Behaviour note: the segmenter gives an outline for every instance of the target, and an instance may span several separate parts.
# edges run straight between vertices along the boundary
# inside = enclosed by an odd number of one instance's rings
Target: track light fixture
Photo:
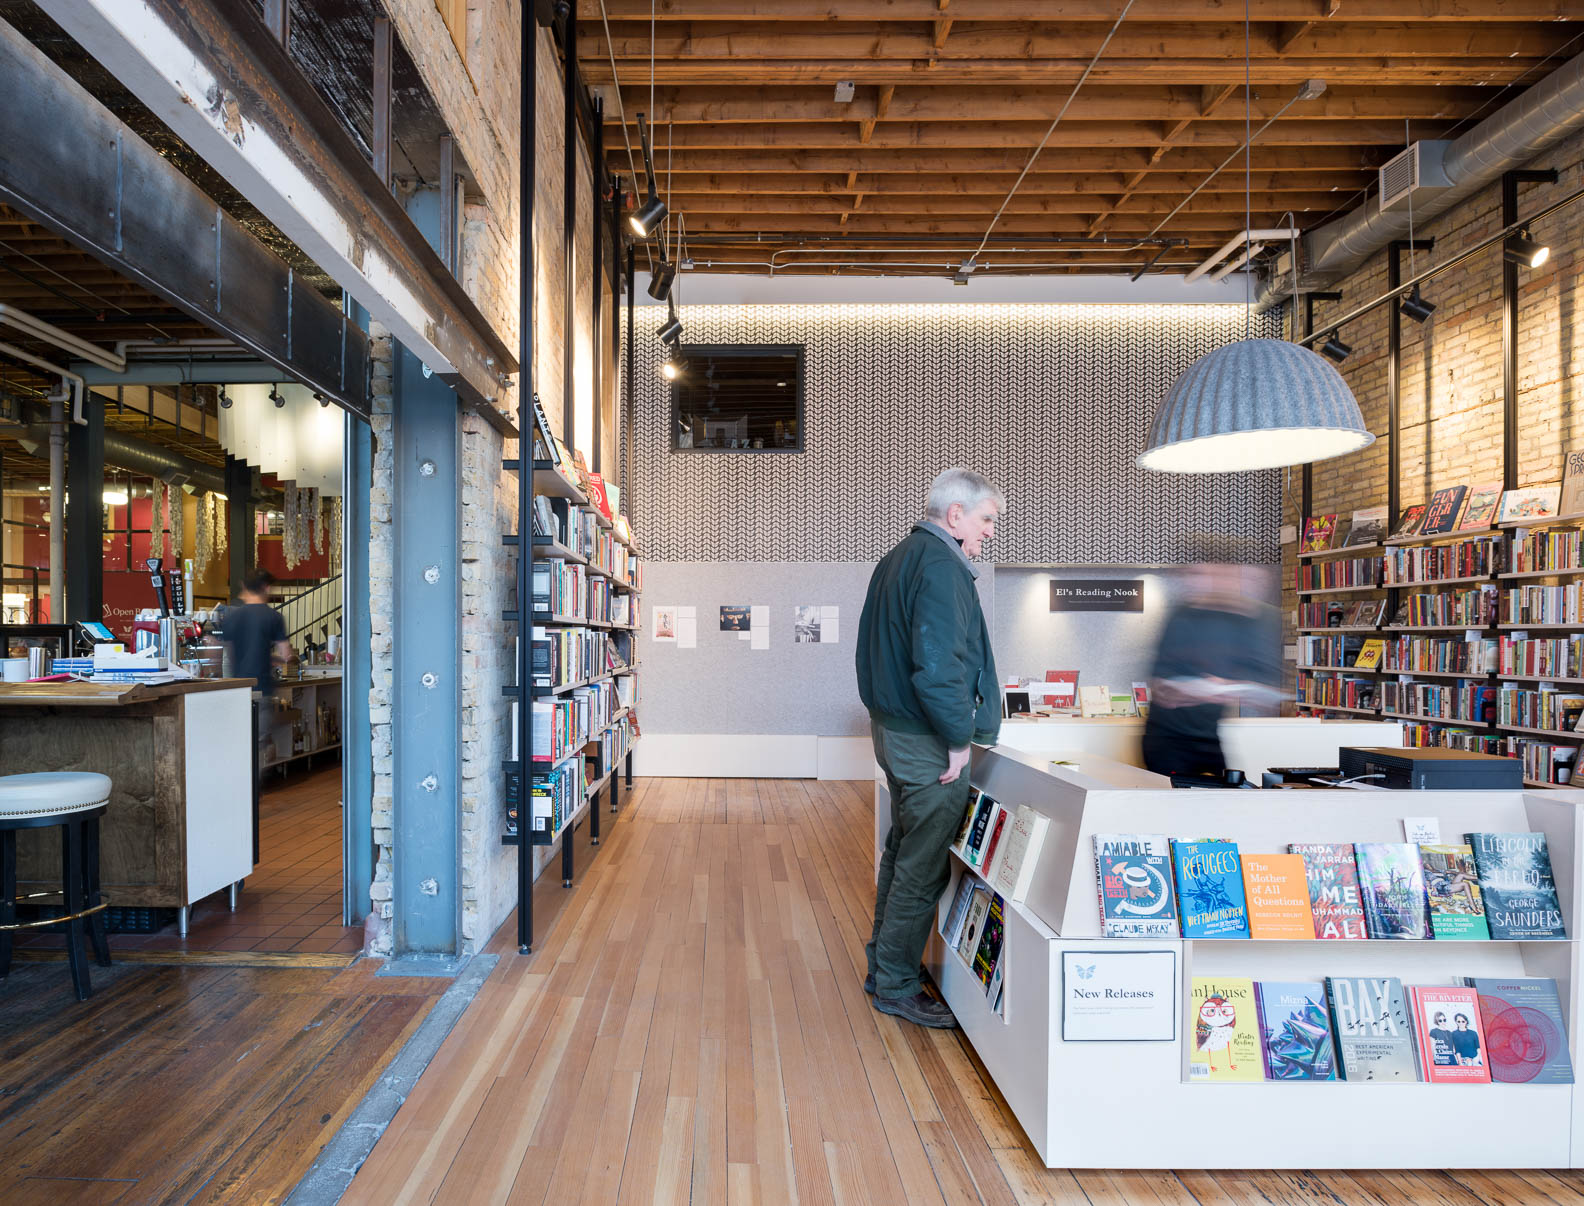
[[[649,238],[669,212],[665,202],[660,198],[652,158],[650,141],[644,115],[641,111],[636,117],[647,178],[647,197],[640,207],[628,216],[629,227],[636,236],[643,239]]]
[[[219,391],[218,401],[220,409],[229,409],[233,405],[232,400],[222,385]]]
[[[664,301],[668,299],[677,271],[677,264],[673,261],[664,258],[664,251],[662,247],[662,258],[653,273],[647,289],[648,294],[657,301]]]
[[[1402,314],[1416,322],[1421,323],[1425,322],[1436,308],[1435,304],[1426,301],[1422,296],[1419,285],[1415,285],[1410,294],[1399,303],[1399,309]]]
[[[1531,239],[1526,231],[1522,231],[1508,238],[1504,245],[1504,257],[1512,262],[1531,269],[1540,268],[1550,257],[1550,248]]]
[[[674,381],[683,375],[687,367],[687,362],[681,355],[679,350],[673,350],[666,360],[661,364],[660,369],[662,377],[669,381]]]
[[[330,400],[321,393],[316,391],[313,394],[314,399],[317,400],[322,408],[327,408],[330,404]]]
[[[285,407],[285,399],[279,392],[278,385],[272,385],[268,396],[278,410]]]
[[[656,332],[660,340],[664,343],[674,342],[680,338],[683,329],[679,319],[673,314]]]
[[[1352,353],[1352,348],[1339,339],[1338,333],[1333,332],[1326,340],[1320,350],[1322,355],[1339,365]]]

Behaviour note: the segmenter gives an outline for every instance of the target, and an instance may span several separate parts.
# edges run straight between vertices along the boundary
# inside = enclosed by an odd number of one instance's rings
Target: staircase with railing
[[[271,600],[282,616],[289,641],[296,647],[300,648],[306,639],[322,644],[326,636],[342,632],[343,577],[338,574],[294,595]]]

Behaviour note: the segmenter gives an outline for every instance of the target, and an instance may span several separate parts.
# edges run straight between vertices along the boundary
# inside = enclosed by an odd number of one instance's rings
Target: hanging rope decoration
[[[321,555],[325,552],[326,520],[325,511],[326,501],[320,497],[317,487],[313,492],[312,520],[313,528],[313,548],[315,553]]]
[[[228,548],[228,514],[225,503],[220,500],[217,495],[211,493],[208,497],[214,514],[214,539],[216,556],[224,556]]]
[[[339,575],[342,571],[343,533],[343,498],[338,495],[331,500],[331,512],[329,546],[330,568],[332,576]]]
[[[206,492],[195,496],[195,546],[194,557],[195,573],[200,577],[205,574],[213,555],[213,494]]]
[[[284,519],[282,535],[282,548],[284,563],[288,569],[293,569],[300,559],[297,541],[297,513],[299,505],[299,492],[294,482],[289,481],[284,483]]]
[[[184,510],[184,493],[180,484],[169,488],[167,494],[168,500],[171,553],[177,568],[181,568],[182,562],[185,555]]]
[[[164,549],[164,504],[165,484],[156,478],[152,483],[150,495],[150,536],[148,558],[163,561]]]
[[[317,525],[318,495],[318,488],[308,487],[300,491],[299,524],[299,538],[303,561],[314,555],[314,530]]]

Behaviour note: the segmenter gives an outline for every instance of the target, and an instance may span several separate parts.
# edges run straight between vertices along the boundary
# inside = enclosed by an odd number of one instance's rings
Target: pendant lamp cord
[[[1246,232],[1252,230],[1251,205],[1251,170],[1252,148],[1251,113],[1251,33],[1250,0],[1245,0],[1245,227]],[[1245,269],[1245,339],[1252,338],[1252,272]]]

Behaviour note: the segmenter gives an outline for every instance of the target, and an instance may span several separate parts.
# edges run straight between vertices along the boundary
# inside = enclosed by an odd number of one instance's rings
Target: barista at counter
[[[256,568],[245,577],[239,595],[239,603],[228,608],[222,620],[221,638],[231,648],[233,676],[256,679],[255,689],[264,696],[266,707],[261,709],[261,719],[268,711],[267,704],[274,692],[273,666],[287,664],[293,655],[282,616],[268,604],[269,589],[275,579],[267,570]]]
[[[1236,703],[1274,703],[1280,678],[1280,624],[1277,611],[1269,601],[1275,586],[1268,567],[1232,563],[1230,550],[1218,561],[1189,567],[1186,596],[1168,616],[1151,676],[1151,705],[1141,741],[1145,768],[1164,775],[1220,777],[1226,768],[1218,727],[1229,705]]]

